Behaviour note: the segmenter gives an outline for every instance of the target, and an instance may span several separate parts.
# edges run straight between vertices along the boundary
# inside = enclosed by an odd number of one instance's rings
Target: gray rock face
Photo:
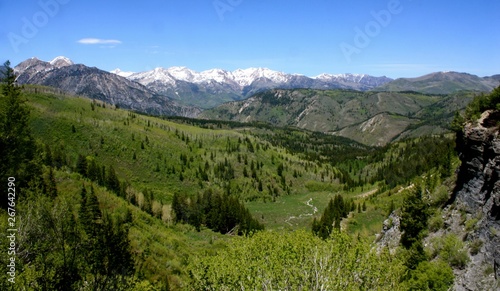
[[[395,252],[399,246],[400,241],[401,237],[400,222],[400,218],[394,210],[389,216],[383,223],[383,227],[381,233],[377,235],[377,250],[380,252],[383,248],[387,248],[391,254]]]
[[[455,278],[452,290],[460,291],[485,290],[495,291],[500,290],[500,111],[486,111],[477,123],[466,125],[463,134],[457,136],[457,147],[462,163],[458,173],[456,185],[448,204],[442,211],[442,216],[445,228],[429,234],[424,240],[424,246],[432,245],[432,239],[451,233],[457,237],[462,238],[469,251],[469,261],[463,269],[454,269]],[[393,212],[384,223],[382,232],[377,236],[377,249],[387,248],[393,252],[398,246],[401,234],[398,216]]]
[[[500,286],[500,168],[500,112],[488,111],[483,113],[477,124],[470,124],[466,125],[463,135],[457,138],[457,145],[462,163],[458,174],[456,187],[450,200],[456,208],[466,212],[466,217],[472,218],[475,223],[470,231],[465,233],[465,242],[470,245],[475,244],[480,247],[477,253],[473,252],[469,263],[465,269],[457,273],[454,290],[499,290]]]

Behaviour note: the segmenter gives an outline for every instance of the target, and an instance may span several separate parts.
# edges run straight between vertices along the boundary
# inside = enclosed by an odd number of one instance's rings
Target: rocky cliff
[[[500,111],[494,111],[490,110],[483,113],[478,121],[466,124],[463,131],[457,134],[457,150],[461,161],[461,165],[457,173],[455,186],[448,201],[442,210],[437,212],[442,220],[442,226],[429,232],[423,243],[427,250],[431,251],[436,248],[435,241],[451,235],[463,242],[463,247],[459,244],[453,246],[453,251],[460,252],[464,251],[466,258],[463,264],[454,264],[453,269],[455,277],[451,290],[459,291],[480,290],[500,291]],[[392,252],[397,250],[401,238],[400,223],[400,218],[395,210],[384,223],[382,231],[377,237],[377,249],[387,248]]]
[[[462,163],[458,173],[457,182],[448,206],[445,210],[445,222],[450,231],[461,231],[455,227],[458,215],[463,218],[457,220],[465,220],[465,224],[462,228],[463,238],[471,250],[470,261],[464,270],[458,270],[456,274],[454,290],[500,290],[500,280],[500,111],[486,111],[476,123],[466,124],[463,133],[457,135],[457,147]]]

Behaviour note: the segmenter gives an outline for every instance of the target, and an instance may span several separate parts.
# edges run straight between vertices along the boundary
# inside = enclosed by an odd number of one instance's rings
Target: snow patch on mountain
[[[238,69],[232,72],[220,69],[212,69],[200,72],[197,72],[185,67],[173,67],[166,69],[160,67],[150,71],[133,74],[129,76],[130,79],[138,81],[143,84],[148,84],[154,81],[163,81],[167,83],[171,83],[173,79],[199,84],[210,83],[214,82],[221,83],[225,83],[242,87],[251,85],[255,81],[259,79],[264,78],[276,83],[280,84],[288,82],[293,75],[275,71],[265,68],[258,68]]]
[[[126,78],[127,78],[134,74],[136,72],[126,71],[122,71],[121,69],[117,68],[116,69],[109,72]]]
[[[49,62],[52,66],[59,68],[66,66],[69,66],[74,64],[74,62],[68,58],[63,56],[59,56],[53,59],[53,60]]]
[[[160,82],[169,84],[174,85],[176,81],[175,77],[171,75],[169,70],[160,67],[154,69],[150,71],[135,73],[127,77],[131,80],[136,81],[144,85],[147,85],[156,82]]]

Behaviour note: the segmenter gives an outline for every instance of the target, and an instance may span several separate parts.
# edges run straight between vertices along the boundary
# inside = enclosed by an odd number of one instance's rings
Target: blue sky
[[[144,71],[158,67],[185,66],[197,71],[218,68],[229,70],[252,67],[265,67],[275,70],[312,76],[322,73],[365,73],[377,76],[402,77],[414,77],[437,71],[458,71],[484,76],[500,74],[500,1],[365,0],[314,0],[308,1],[286,0],[192,0],[178,1],[48,0],[31,1],[21,0],[1,0],[0,5],[0,61],[10,60],[13,65],[34,56],[47,61],[59,55],[67,56],[75,62],[108,70],[119,68],[125,71]]]

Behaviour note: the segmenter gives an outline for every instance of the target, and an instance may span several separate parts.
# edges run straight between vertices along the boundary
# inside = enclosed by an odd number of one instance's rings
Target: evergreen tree
[[[98,166],[97,161],[96,163],[95,159],[90,159],[87,166],[87,176],[90,180],[100,184],[100,182],[102,179],[102,175],[100,166]]]
[[[179,222],[188,222],[188,207],[186,199],[184,196],[178,193],[174,193],[172,201],[172,213],[173,211],[174,222],[178,223]]]
[[[45,179],[45,192],[47,196],[53,199],[57,196],[57,187],[55,178],[54,173],[52,167],[49,167],[49,169],[47,175]]]
[[[332,200],[331,198],[321,217],[318,222],[315,218],[312,226],[312,230],[314,234],[323,239],[327,239],[330,235],[334,228],[340,231],[340,225],[341,219],[347,217],[348,213],[351,209],[343,199],[341,195],[336,195]]]
[[[44,164],[50,167],[53,167],[54,165],[54,161],[51,148],[50,147],[48,144],[45,144],[44,149]]]
[[[0,177],[1,181],[7,181],[8,176],[16,178],[16,188],[19,190],[28,188],[31,182],[38,181],[33,184],[41,184],[41,161],[35,161],[36,146],[29,124],[30,113],[22,97],[21,87],[16,84],[16,77],[13,70],[10,66],[10,62],[4,63],[5,69],[3,76],[0,81],[2,91],[0,95]],[[0,199],[0,205],[3,209],[7,207],[7,187],[2,187],[1,192],[4,198]],[[17,191],[19,194],[23,191]]]
[[[81,199],[80,208],[78,213],[79,217],[79,221],[86,233],[91,233],[93,229],[92,218],[89,212],[88,202],[87,191],[85,185],[82,185],[81,192]]]
[[[427,228],[427,222],[429,214],[427,205],[423,200],[421,190],[419,186],[415,186],[406,196],[402,204],[401,215],[401,223],[400,225],[402,233],[401,239],[401,243],[406,249],[410,249],[411,245],[420,240],[421,231]]]
[[[76,171],[80,174],[85,177],[87,177],[87,161],[86,157],[81,154],[79,154],[77,160],[76,167]]]
[[[106,187],[111,191],[119,195],[121,193],[120,186],[120,182],[112,165],[108,168],[108,172],[106,176]]]

